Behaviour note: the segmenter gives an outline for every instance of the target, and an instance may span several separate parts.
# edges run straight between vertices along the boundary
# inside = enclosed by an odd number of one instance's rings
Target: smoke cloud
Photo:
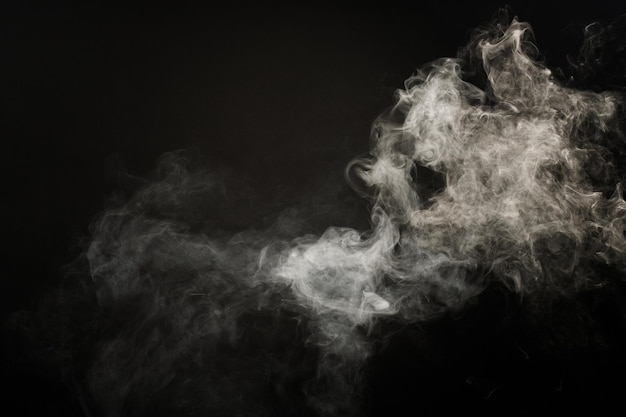
[[[93,415],[241,415],[365,415],[363,392],[369,361],[398,328],[426,323],[448,314],[461,314],[487,287],[500,286],[524,301],[568,297],[604,286],[625,268],[624,216],[626,208],[613,150],[622,146],[622,97],[619,93],[576,89],[568,80],[563,81],[541,62],[530,25],[514,19],[494,22],[477,30],[457,57],[438,59],[417,70],[397,93],[395,104],[373,124],[370,153],[348,164],[345,179],[371,206],[371,228],[363,231],[332,224],[323,234],[307,234],[307,207],[284,211],[270,227],[231,231],[219,226],[224,218],[236,217],[230,183],[195,163],[187,153],[175,152],[162,156],[155,177],[117,208],[106,211],[94,222],[88,251],[68,269],[69,286],[82,285],[82,297],[69,290],[63,304],[71,332],[64,335],[84,406]],[[87,279],[80,278],[84,265],[90,270]],[[599,273],[610,267],[614,274]]]

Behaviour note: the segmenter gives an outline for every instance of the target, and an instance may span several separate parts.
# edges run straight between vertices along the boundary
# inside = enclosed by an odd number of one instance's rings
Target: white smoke
[[[373,340],[382,338],[378,323],[389,319],[405,325],[427,321],[449,311],[457,311],[493,282],[525,297],[549,294],[570,294],[602,284],[609,278],[595,273],[593,267],[598,262],[622,268],[625,260],[624,215],[626,208],[618,178],[611,176],[605,137],[618,137],[618,94],[579,91],[559,83],[548,68],[537,60],[530,25],[514,20],[507,25],[493,25],[478,33],[458,57],[438,60],[417,71],[398,92],[395,107],[374,124],[371,155],[351,162],[345,174],[350,183],[371,200],[371,231],[330,226],[321,236],[296,236],[286,220],[265,231],[212,235],[196,229],[190,220],[200,215],[192,207],[199,195],[220,195],[220,185],[212,176],[187,171],[179,161],[164,161],[171,169],[158,181],[146,186],[120,209],[109,211],[96,222],[88,254],[100,336],[85,374],[90,393],[102,415],[177,413],[181,410],[207,410],[215,415],[273,415],[271,402],[294,409],[285,387],[309,375],[303,389],[309,396],[309,403],[319,415],[357,413],[364,366],[375,350]],[[445,186],[432,195],[424,193],[416,165],[445,177]],[[264,400],[266,386],[274,387],[277,400]],[[295,345],[306,346],[301,354],[284,352]],[[484,87],[468,82],[469,76],[483,78]],[[148,401],[161,393],[168,403]],[[203,398],[196,404],[186,402],[188,397]],[[315,356],[312,366],[301,359]]]

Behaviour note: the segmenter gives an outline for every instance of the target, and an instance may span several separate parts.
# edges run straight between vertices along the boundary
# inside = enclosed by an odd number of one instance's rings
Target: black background
[[[61,267],[77,256],[80,242],[95,214],[106,208],[117,181],[111,173],[118,169],[139,176],[152,169],[160,154],[182,148],[192,148],[220,171],[263,180],[259,194],[269,196],[278,191],[284,196],[305,194],[322,180],[343,181],[343,168],[350,159],[368,150],[370,125],[376,116],[393,103],[393,93],[416,68],[438,57],[451,56],[467,41],[471,29],[487,21],[505,2],[377,2],[348,5],[332,3],[278,5],[211,2],[201,5],[182,2],[167,4],[23,2],[5,2],[0,8],[0,58],[2,115],[2,253],[0,289],[3,320],[20,310],[34,310],[61,279]],[[503,394],[489,402],[490,382],[484,382],[484,395],[469,394],[465,356],[440,354],[443,360],[411,364],[422,377],[411,386],[375,381],[373,391],[386,398],[373,405],[381,416],[390,404],[400,404],[417,389],[430,393],[429,400],[419,406],[426,415],[434,415],[440,407],[461,409],[465,400],[468,408],[505,410],[496,401],[509,402],[512,410],[529,403],[537,406],[559,388],[564,365],[541,359],[535,362],[495,362],[509,383]],[[513,14],[533,25],[537,42],[549,66],[565,66],[567,54],[576,52],[582,27],[595,19],[608,20],[625,11],[620,1],[569,2],[565,5],[536,1],[509,3]],[[79,407],[58,373],[23,355],[10,330],[4,332],[3,370],[11,389],[4,391],[6,408],[19,407],[13,415],[39,414],[80,415]],[[570,411],[615,397],[619,386],[608,380],[626,368],[622,358],[613,356],[609,362],[595,356],[578,366],[564,366],[574,374],[569,381],[575,386],[547,409],[565,407]],[[456,335],[463,327],[452,324],[446,346],[466,339]],[[392,367],[380,372],[384,378],[410,371]],[[468,351],[485,349],[481,343],[468,347]],[[482,313],[497,315],[497,305]]]

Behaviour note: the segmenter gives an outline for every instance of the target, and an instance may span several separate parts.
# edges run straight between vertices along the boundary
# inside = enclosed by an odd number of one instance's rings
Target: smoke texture
[[[529,24],[504,15],[474,31],[471,39],[454,57],[437,59],[416,70],[396,93],[396,102],[373,123],[370,152],[351,161],[345,169],[345,180],[369,207],[370,227],[360,230],[330,223],[318,234],[315,213],[349,209],[326,195],[313,196],[271,217],[237,205],[254,205],[254,186],[233,174],[221,175],[188,150],[162,155],[153,174],[93,222],[86,251],[66,269],[66,280],[54,310],[62,327],[56,336],[65,350],[58,357],[88,416],[186,415],[239,416],[340,416],[377,414],[371,393],[385,385],[386,365],[378,359],[396,357],[415,365],[402,355],[429,355],[430,326],[447,320],[463,328],[484,308],[493,326],[532,333],[533,343],[516,349],[522,362],[566,342],[586,349],[593,320],[585,309],[600,295],[623,284],[626,250],[623,189],[623,91],[598,89],[593,83],[606,67],[605,33],[599,24],[588,25],[580,55],[571,58],[572,76],[546,67]],[[504,383],[469,375],[465,383],[483,394],[482,399],[523,392]],[[507,307],[491,312],[484,304],[494,292]],[[551,381],[539,391],[555,394],[558,383]]]

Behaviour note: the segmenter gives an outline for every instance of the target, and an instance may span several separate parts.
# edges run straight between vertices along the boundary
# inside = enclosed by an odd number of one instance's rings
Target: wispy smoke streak
[[[603,263],[622,269],[625,260],[624,217],[626,207],[618,180],[611,165],[606,137],[622,139],[618,126],[618,94],[581,91],[562,85],[537,58],[530,25],[514,20],[509,25],[493,25],[479,32],[457,57],[438,60],[417,71],[398,94],[395,106],[374,124],[371,154],[348,165],[346,177],[356,190],[371,200],[371,231],[332,227],[320,236],[300,236],[280,221],[269,230],[236,234],[208,233],[201,228],[203,211],[192,205],[220,194],[220,185],[208,175],[187,171],[180,161],[164,161],[169,170],[159,180],[143,188],[121,208],[107,212],[94,225],[92,243],[87,253],[97,308],[94,350],[88,360],[87,385],[101,415],[160,415],[182,411],[195,415],[207,410],[215,415],[276,415],[275,406],[303,416],[293,399],[305,391],[313,410],[322,415],[357,413],[363,366],[374,351],[373,338],[380,336],[377,322],[391,319],[406,324],[426,321],[448,311],[458,310],[493,282],[525,297],[546,293],[567,294],[603,284],[607,277],[594,273],[594,264]],[[426,168],[445,179],[442,188],[433,193],[426,192],[419,174]]]

